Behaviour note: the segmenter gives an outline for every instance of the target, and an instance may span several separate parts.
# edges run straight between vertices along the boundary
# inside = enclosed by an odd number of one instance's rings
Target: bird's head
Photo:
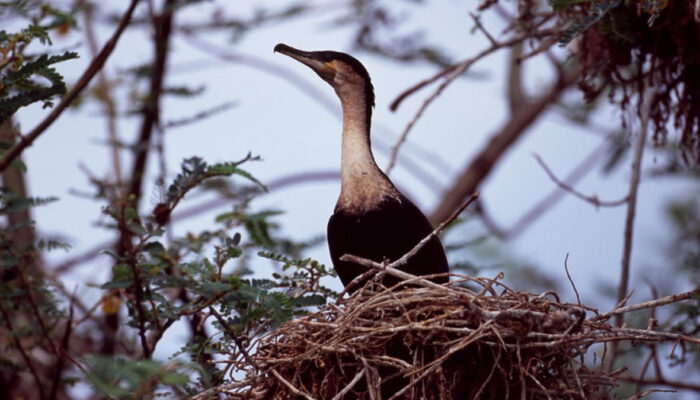
[[[288,56],[304,64],[317,73],[320,77],[331,85],[339,95],[347,90],[352,91],[357,89],[361,89],[368,107],[374,107],[374,92],[370,77],[364,66],[355,58],[345,53],[333,51],[302,51],[280,43],[275,46],[274,51]]]

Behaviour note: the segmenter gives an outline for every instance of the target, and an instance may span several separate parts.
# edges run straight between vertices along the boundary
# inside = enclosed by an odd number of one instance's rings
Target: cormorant
[[[302,51],[283,44],[277,44],[274,50],[290,57],[309,67],[333,87],[341,103],[343,113],[341,167],[341,192],[328,225],[327,235],[332,262],[345,287],[357,276],[367,271],[367,267],[339,260],[345,253],[369,259],[377,262],[394,261],[404,255],[434,229],[425,216],[410,200],[400,193],[390,180],[377,166],[371,151],[370,140],[371,115],[374,104],[374,91],[368,72],[358,60],[348,54],[332,51]],[[425,275],[447,273],[449,268],[443,247],[438,237],[433,237],[419,252],[408,260],[400,269],[415,275]],[[398,279],[388,276],[382,281],[388,287],[398,283]],[[447,275],[432,279],[438,283],[448,282]]]

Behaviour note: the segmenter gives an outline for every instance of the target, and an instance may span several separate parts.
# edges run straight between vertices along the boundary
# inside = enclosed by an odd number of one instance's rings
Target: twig
[[[608,312],[595,316],[592,319],[596,321],[604,320],[616,315],[620,315],[639,310],[657,307],[676,302],[689,299],[695,295],[700,294],[700,288],[695,289],[684,293],[671,295],[658,299],[648,301],[628,306],[617,308]]]
[[[467,200],[463,202],[461,206],[457,208],[454,212],[427,236],[424,238],[409,251],[401,257],[390,264],[389,265],[390,267],[397,268],[407,263],[410,258],[412,257],[433,238],[438,236],[445,228],[448,225],[456,219],[460,215],[462,211],[479,197],[479,192],[474,192]]]
[[[449,66],[438,73],[412,86],[403,92],[391,103],[389,107],[391,111],[396,111],[401,103],[408,97],[421,89],[442,78],[448,75],[465,63],[472,63],[501,48],[508,47],[529,39],[547,37],[556,33],[552,30],[543,30],[529,34],[524,34],[502,42],[499,42],[497,48],[491,47],[483,51],[475,57],[467,59],[459,63]]]
[[[401,146],[405,141],[412,128],[427,108],[443,91],[448,86],[458,77],[460,76],[477,61],[497,50],[523,41],[526,37],[522,36],[517,38],[502,42],[497,42],[473,57],[465,60],[458,64],[448,67],[439,74],[425,82],[429,83],[443,76],[447,77],[430,96],[426,98],[421,106],[412,119],[408,124],[397,141],[392,150],[389,163],[386,169],[388,175],[394,166]],[[409,89],[400,96],[391,104],[390,108],[393,112],[400,102],[409,94],[414,92]],[[422,85],[414,88],[418,90]],[[542,32],[534,34],[538,36]],[[528,35],[528,38],[533,37]]]
[[[628,198],[628,205],[625,226],[621,272],[617,298],[619,303],[627,294],[629,281],[630,262],[637,197],[643,153],[652,104],[656,97],[656,89],[653,87],[649,87],[644,91],[643,98],[643,105],[640,124],[640,129],[635,146],[632,164],[632,175],[630,180],[630,184]],[[615,320],[617,327],[622,326],[624,319],[622,314],[617,314]],[[613,351],[611,359],[611,366],[614,361],[617,353]]]
[[[429,287],[442,287],[442,286],[403,271],[396,269],[404,264],[419,251],[432,239],[441,233],[447,225],[456,219],[466,207],[479,197],[479,192],[474,192],[471,197],[467,200],[448,218],[419,242],[410,250],[398,259],[386,265],[378,262],[349,254],[345,254],[339,258],[342,261],[353,262],[362,265],[384,271],[395,277],[405,280],[419,280],[424,281]],[[365,273],[360,276],[365,276]]]
[[[477,211],[486,227],[494,234],[502,239],[509,239],[518,236],[529,226],[564,197],[567,192],[558,186],[556,188],[520,217],[510,228],[504,229],[499,227],[482,204],[477,201]],[[571,186],[584,177],[591,169],[593,165],[600,157],[608,146],[605,142],[595,149],[578,164],[566,177],[564,182]]]
[[[134,10],[140,0],[132,0],[127,10],[121,19],[114,33],[104,46],[100,52],[92,61],[83,74],[78,80],[71,90],[65,95],[61,101],[42,122],[26,135],[19,136],[19,141],[8,150],[0,160],[0,171],[5,170],[13,161],[18,156],[40,136],[62,113],[78,96],[91,80],[97,72],[101,70],[107,59],[114,49],[118,40],[130,21]]]
[[[623,337],[622,340],[638,340],[649,341],[653,340],[682,341],[700,345],[700,338],[676,333],[652,331],[644,329],[638,329],[621,327],[623,328],[612,328],[610,331],[614,333],[619,333],[627,335],[636,335],[639,337]]]
[[[700,384],[696,384],[688,382],[667,380],[668,379],[654,379],[640,380],[635,377],[620,376],[617,379],[628,382],[639,383],[645,386],[661,386],[659,385],[667,386],[679,389],[693,390],[700,393]]]
[[[394,268],[391,264],[385,265],[362,257],[346,254],[339,259],[342,261],[350,262],[372,268],[376,269],[378,271],[383,271],[390,275],[403,280],[418,284],[422,286],[434,288],[442,288],[446,290],[450,290],[449,288],[433,282],[427,279]]]
[[[446,288],[441,285],[409,273],[397,269],[404,264],[427,244],[432,239],[441,233],[445,227],[457,218],[465,208],[479,197],[479,192],[475,192],[456,210],[450,216],[405,254],[396,260],[386,265],[375,261],[349,254],[345,254],[339,258],[343,261],[351,262],[379,270],[406,281],[417,282],[423,286],[435,288]],[[360,276],[364,277],[366,273]]]
[[[152,133],[160,118],[160,102],[167,63],[169,44],[172,30],[173,16],[175,9],[176,0],[166,0],[161,14],[151,17],[155,35],[153,42],[155,54],[150,82],[149,96],[144,104],[143,118],[138,139],[134,163],[131,169],[131,181],[128,194],[133,195],[137,206],[141,197],[142,185],[148,156]]]
[[[568,263],[569,253],[567,253],[565,257],[564,264],[565,269],[567,277],[575,293],[577,300],[578,306],[582,308],[582,306],[579,294],[573,280],[572,279],[568,269]]]
[[[360,379],[364,376],[366,368],[364,368],[359,371],[351,381],[339,392],[331,399],[334,400],[338,400],[342,399],[345,394],[349,392]]]
[[[626,196],[620,200],[610,201],[606,201],[600,200],[596,195],[590,196],[582,194],[566,183],[558,179],[538,154],[533,154],[533,156],[538,163],[544,170],[550,179],[558,186],[562,189],[583,200],[592,204],[597,207],[615,207],[627,203],[629,196]]]
[[[112,166],[114,174],[116,190],[115,196],[120,197],[123,186],[120,151],[118,144],[119,137],[116,124],[117,107],[112,92],[112,87],[104,68],[100,68],[97,77],[97,88],[100,92],[99,99],[104,103],[107,120],[107,129],[112,156]],[[93,5],[81,0],[81,6],[84,7],[84,15],[83,22],[86,40],[92,57],[96,56],[98,52],[98,47],[94,30],[94,22]]]
[[[655,389],[651,389],[636,394],[624,400],[638,400],[651,394],[656,393],[665,393],[663,392],[669,393],[673,393],[676,391],[674,390],[667,390]]]
[[[8,329],[10,337],[11,336],[15,346],[19,352],[35,381],[40,399],[45,398],[44,391],[44,387],[34,366],[34,365],[22,346],[21,341],[17,337],[17,332],[14,330],[11,318],[7,313],[1,302],[0,303],[0,313],[1,313],[6,326]]]
[[[479,16],[471,12],[469,14],[470,16],[473,20],[477,28],[484,34],[491,44],[493,46],[498,46],[498,43],[489,32],[485,29],[481,23]]]
[[[57,354],[57,358],[56,363],[53,369],[54,373],[51,390],[48,399],[51,400],[56,400],[58,393],[58,389],[61,382],[61,377],[65,364],[66,357],[64,357],[60,354]],[[72,332],[74,311],[73,302],[73,297],[71,297],[69,308],[69,313],[66,324],[60,347],[62,353],[67,353],[69,348],[70,343],[69,339]]]
[[[257,369],[259,368],[257,364],[248,353],[245,347],[238,337],[228,324],[223,318],[213,307],[209,307],[210,313],[218,320],[222,327],[231,338],[234,342],[243,356],[246,361]]]
[[[60,352],[58,346],[54,341],[49,332],[43,317],[39,310],[31,288],[25,277],[23,270],[26,266],[20,265],[17,269],[19,278],[22,285],[27,293],[27,298],[41,329],[42,332],[52,351],[56,357],[60,357]]]
[[[314,398],[304,391],[301,390],[297,388],[289,382],[283,377],[274,369],[270,369],[271,373],[282,383],[288,388],[289,388],[292,393],[303,397],[308,400],[315,400]]]

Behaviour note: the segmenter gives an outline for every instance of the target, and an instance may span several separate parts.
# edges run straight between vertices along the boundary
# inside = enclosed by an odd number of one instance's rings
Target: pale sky
[[[244,166],[264,183],[294,172],[339,169],[341,124],[338,118],[286,80],[243,65],[218,60],[201,51],[181,35],[175,35],[168,85],[205,86],[205,94],[194,101],[168,98],[162,104],[163,120],[182,118],[221,103],[235,100],[237,107],[194,125],[168,131],[166,138],[167,164],[173,178],[182,159],[197,154],[211,163],[241,159],[250,151],[264,160]],[[102,176],[110,167],[104,124],[94,106],[67,112],[23,155],[28,167],[31,196],[59,196],[61,201],[34,211],[39,230],[46,234],[63,233],[73,246],[71,253],[53,252],[48,259],[59,262],[112,237],[112,233],[96,226],[103,204],[71,194],[71,190],[91,191],[79,164],[85,164],[93,173]],[[443,158],[440,165],[417,159],[435,179],[430,186],[413,177],[400,163],[390,176],[427,214],[435,207],[441,194],[434,186],[445,188],[507,118],[504,97],[506,52],[500,52],[476,64],[472,70],[486,77],[459,79],[437,99],[415,126],[401,155],[415,156],[409,146],[417,146]],[[610,309],[614,304],[597,299],[600,283],[615,287],[619,276],[625,207],[599,209],[569,195],[518,237],[501,245],[509,259],[537,265],[555,278],[565,282],[563,259],[569,253],[569,267],[584,302]],[[406,66],[352,50],[348,28],[333,28],[327,15],[261,28],[234,45],[226,44],[224,35],[210,35],[206,40],[226,47],[232,53],[253,56],[291,72],[324,95],[340,111],[332,89],[304,66],[271,51],[278,41],[306,50],[329,49],[350,52],[363,62],[372,76],[377,97],[374,118],[374,142],[391,145],[435,86],[415,94],[394,114],[387,105],[403,90],[436,72],[435,68],[423,65]],[[491,215],[502,225],[508,227],[555,187],[531,155],[537,152],[561,179],[602,142],[602,132],[589,132],[572,125],[555,112],[549,112],[533,125],[523,139],[506,154],[481,187],[481,195]],[[632,280],[640,281],[642,268],[669,268],[664,262],[669,230],[663,216],[663,205],[689,187],[683,180],[643,180],[640,192],[632,260]],[[261,197],[252,204],[254,209],[274,208],[286,211],[279,219],[286,234],[301,240],[323,234],[339,190],[339,181],[293,186]],[[450,1],[422,6],[401,5],[412,12],[406,26],[424,29],[429,40],[437,42],[458,59],[472,56],[489,44],[478,32],[472,33],[473,24],[468,16],[475,3]],[[150,60],[151,52],[145,31],[135,30],[126,33],[106,67],[113,79],[124,69]],[[602,176],[596,167],[576,188],[581,191],[610,201],[624,197],[628,189],[628,159],[615,175]],[[109,259],[104,256],[73,271],[69,285],[101,282],[109,273]],[[532,62],[526,66],[526,87],[534,93],[554,75],[545,62]],[[72,83],[89,62],[89,54],[80,46],[81,59],[60,64],[59,69]],[[174,226],[176,235],[214,225],[213,216],[220,209]],[[24,132],[32,128],[48,111],[33,106],[17,113]],[[156,203],[152,196],[157,160],[152,156],[145,188],[144,211]],[[597,124],[612,129],[620,123],[619,112],[609,106],[596,115]],[[133,141],[138,120],[121,120],[119,127],[123,140]],[[233,14],[245,15],[262,2],[240,1],[226,7]],[[83,43],[80,34],[54,41],[57,50]],[[480,232],[475,228],[447,237],[447,243],[472,239]],[[187,15],[207,16],[211,7],[206,1],[178,18],[181,23]],[[314,248],[308,255],[330,265],[326,244]],[[485,17],[483,23],[495,33],[502,29],[500,19]],[[386,167],[388,156],[374,148],[379,166]],[[569,287],[562,284],[560,293],[564,299],[575,299]],[[112,27],[99,27],[100,43],[110,35]],[[649,293],[638,293],[631,301],[648,300]],[[126,110],[125,93],[120,93],[119,108]],[[654,152],[647,151],[646,166],[653,164]],[[185,199],[182,210],[202,199]],[[496,275],[498,268],[483,272],[490,277]]]

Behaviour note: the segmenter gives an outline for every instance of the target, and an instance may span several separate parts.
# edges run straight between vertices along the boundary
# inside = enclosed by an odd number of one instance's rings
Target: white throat
[[[355,99],[364,98],[363,94],[354,96],[350,93],[339,93],[343,111],[343,123],[341,165],[341,192],[336,207],[351,212],[363,212],[376,208],[383,199],[388,196],[399,198],[398,192],[393,185],[377,166],[372,154],[367,129],[367,119],[365,103],[355,101],[346,101],[346,94]]]

